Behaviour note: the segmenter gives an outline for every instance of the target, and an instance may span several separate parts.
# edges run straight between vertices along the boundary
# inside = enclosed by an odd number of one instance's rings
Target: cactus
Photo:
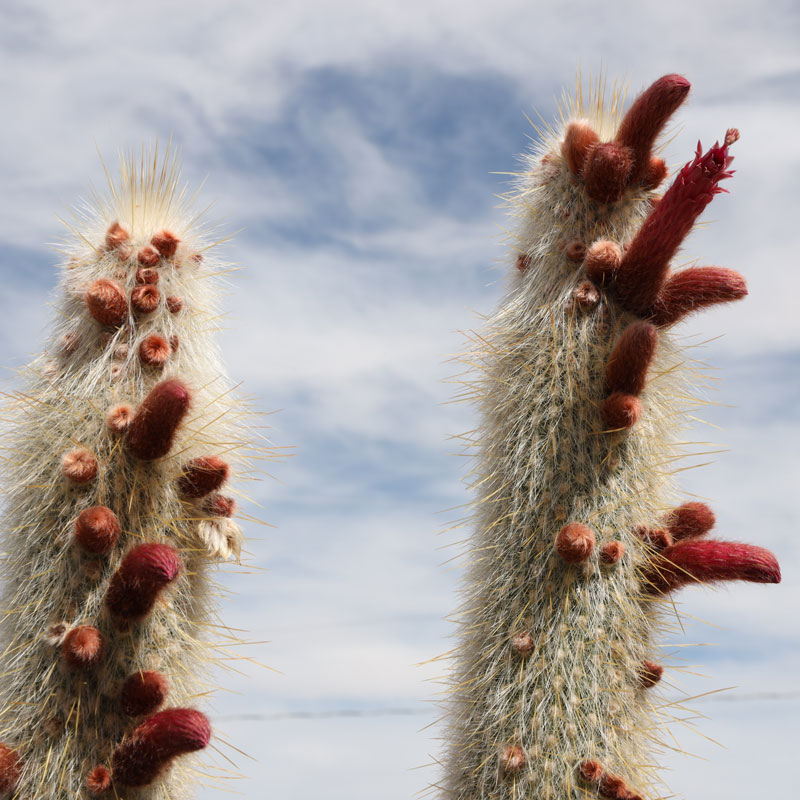
[[[224,492],[231,460],[244,470],[249,456],[244,441],[244,406],[233,397],[214,340],[223,264],[208,254],[213,243],[181,184],[176,156],[168,154],[161,160],[155,155],[123,160],[121,180],[78,213],[66,249],[53,334],[45,350],[25,371],[26,386],[10,399],[6,474],[4,639],[0,763],[0,793],[28,800],[67,800],[102,796],[170,800],[190,796],[196,769],[183,755],[206,748],[212,733],[207,718],[193,707],[209,687],[204,673],[218,645],[206,641],[206,633],[215,627],[215,594],[210,565],[240,555],[241,529],[233,519],[234,501]]]
[[[465,361],[480,374],[467,380],[466,395],[478,401],[483,419],[475,437],[476,529],[467,546],[468,564],[446,711],[444,775],[438,786],[445,796],[462,800],[615,798],[629,800],[662,796],[654,755],[666,715],[653,694],[665,668],[655,656],[657,635],[668,623],[672,592],[688,583],[733,580],[776,583],[781,577],[775,557],[762,548],[704,538],[714,524],[714,513],[703,502],[680,503],[673,467],[681,452],[679,429],[698,371],[672,334],[673,326],[690,313],[714,304],[736,300],[747,294],[743,277],[719,266],[670,270],[671,260],[703,210],[731,174],[729,149],[739,134],[733,129],[705,153],[701,147],[661,197],[655,191],[667,175],[666,163],[653,152],[660,133],[690,91],[682,76],[667,74],[641,94],[623,116],[618,92],[605,104],[600,91],[584,106],[582,93],[569,102],[562,131],[545,133],[508,198],[518,222],[515,263],[506,297]]]

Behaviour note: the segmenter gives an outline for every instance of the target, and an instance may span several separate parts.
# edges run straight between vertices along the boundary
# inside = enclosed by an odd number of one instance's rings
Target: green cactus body
[[[243,436],[244,407],[234,399],[214,341],[222,264],[207,256],[212,243],[194,215],[181,187],[175,158],[144,160],[123,162],[122,178],[106,200],[97,198],[76,220],[63,269],[53,334],[46,351],[25,370],[26,387],[10,399],[7,441],[4,558],[5,601],[0,772],[0,789],[24,800],[65,800],[102,795],[169,800],[188,796],[195,782],[192,759],[177,758],[206,746],[211,731],[204,716],[192,708],[209,687],[204,676],[215,647],[205,641],[214,624],[215,594],[210,564],[240,554],[241,531],[231,517],[234,502],[220,491],[232,459],[241,468],[246,458]]]
[[[539,146],[521,175],[511,204],[519,221],[516,267],[506,296],[467,360],[482,372],[470,388],[482,411],[474,485],[477,491],[476,530],[471,540],[447,719],[444,795],[461,800],[528,798],[562,800],[601,796],[621,800],[660,796],[653,752],[664,720],[652,693],[662,668],[653,662],[656,633],[665,627],[665,593],[687,581],[733,578],[774,582],[780,576],[771,555],[761,549],[700,539],[714,521],[709,508],[695,502],[678,507],[673,475],[680,448],[681,413],[690,400],[692,368],[668,330],[684,311],[743,296],[741,277],[726,270],[714,296],[709,298],[707,273],[684,293],[663,266],[657,276],[654,262],[672,258],[676,226],[681,239],[711,196],[728,162],[725,149],[717,147],[715,166],[685,179],[699,181],[703,200],[681,186],[663,201],[665,217],[659,221],[655,187],[665,169],[650,152],[656,136],[689,87],[679,76],[666,76],[641,95],[617,130],[618,114],[603,114],[601,103]],[[660,255],[636,272],[626,260],[655,241]],[[722,548],[723,567],[703,562],[708,546]],[[683,547],[701,550],[680,563]]]

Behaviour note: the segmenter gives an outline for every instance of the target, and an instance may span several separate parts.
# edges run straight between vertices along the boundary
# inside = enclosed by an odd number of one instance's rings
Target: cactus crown
[[[623,115],[618,92],[607,107],[596,97],[569,101],[563,127],[544,135],[508,199],[517,222],[515,264],[507,294],[465,361],[481,370],[466,392],[481,408],[482,422],[474,439],[476,512],[448,702],[444,794],[457,800],[614,798],[622,800],[659,796],[659,779],[652,753],[667,717],[653,697],[663,668],[654,658],[656,635],[666,626],[667,593],[689,582],[734,579],[776,583],[781,576],[774,556],[759,547],[702,539],[715,522],[712,511],[702,502],[680,504],[673,473],[694,371],[669,330],[688,313],[747,294],[741,275],[715,266],[670,270],[670,262],[701,212],[730,174],[728,148],[739,136],[733,129],[706,153],[700,148],[663,195],[655,193],[668,171],[654,151],[659,134],[689,92],[688,80],[668,74],[643,92]]]
[[[236,505],[224,489],[232,464],[241,475],[259,452],[245,443],[247,407],[233,395],[214,340],[220,291],[218,275],[228,269],[210,250],[213,244],[180,180],[177,158],[169,152],[161,160],[156,152],[122,160],[121,181],[77,211],[62,270],[52,338],[24,373],[26,385],[8,404],[6,475],[4,636],[0,768],[0,790],[30,799],[69,800],[112,793],[129,798],[177,798],[189,796],[194,782],[188,762],[177,757],[206,747],[211,733],[207,718],[192,707],[209,688],[206,673],[218,645],[205,641],[215,625],[216,592],[210,572],[212,562],[240,557],[241,530],[232,518]]]

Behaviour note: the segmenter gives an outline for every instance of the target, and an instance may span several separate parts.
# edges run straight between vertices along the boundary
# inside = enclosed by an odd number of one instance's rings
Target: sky
[[[789,795],[800,704],[796,508],[800,348],[796,248],[800,51],[800,8],[793,2],[695,2],[670,3],[364,1],[60,3],[6,0],[0,8],[0,272],[0,363],[21,367],[44,342],[58,258],[51,245],[64,234],[57,217],[104,179],[98,153],[112,165],[118,152],[171,138],[182,153],[184,179],[214,205],[210,215],[235,236],[224,255],[244,268],[232,278],[222,345],[230,374],[267,416],[271,441],[290,452],[251,493],[260,506],[247,509],[273,527],[246,524],[250,569],[229,569],[221,576],[232,592],[222,611],[227,624],[250,631],[244,654],[272,670],[239,661],[210,707],[218,766],[242,772],[227,788],[242,797],[410,798],[436,780],[441,731],[433,725],[442,664],[418,665],[449,649],[459,572],[447,562],[464,530],[445,532],[469,498],[460,477],[467,471],[455,435],[475,427],[475,409],[447,402],[455,395],[451,357],[499,300],[511,259],[503,240],[506,218],[498,198],[536,133],[526,117],[553,119],[562,90],[573,87],[576,69],[629,83],[632,95],[666,72],[681,72],[694,84],[665,157],[674,167],[737,125],[736,174],[684,248],[685,259],[737,269],[746,276],[751,294],[744,302],[699,315],[679,329],[694,354],[715,368],[709,406],[695,438],[714,443],[713,463],[681,474],[681,486],[713,504],[721,536],[769,547],[780,557],[782,585],[684,590],[680,606],[697,620],[669,640],[688,663],[664,691],[670,699],[739,687],[696,700],[698,734],[675,727],[681,746],[697,757],[666,754],[667,780],[678,798]],[[206,787],[199,798],[219,797],[220,790]]]

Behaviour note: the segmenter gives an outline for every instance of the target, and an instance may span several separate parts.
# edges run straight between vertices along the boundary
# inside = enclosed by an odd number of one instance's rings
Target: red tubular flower
[[[151,460],[159,458],[167,454],[172,446],[176,432],[189,408],[191,400],[188,388],[179,379],[169,379],[158,383],[141,403],[134,418],[127,429],[126,438],[127,450],[134,456],[143,460]]]
[[[719,267],[697,267],[685,269],[672,275],[663,285],[653,306],[648,315],[654,324],[663,327],[675,324],[689,314],[715,304],[734,301],[744,297],[748,294],[745,280],[740,274],[732,270]]]
[[[656,350],[658,339],[658,333],[652,324],[638,320],[627,327],[616,342],[606,369],[606,387],[609,392],[619,392],[630,395],[638,396],[644,388],[647,371]]]
[[[175,757],[205,748],[210,740],[211,729],[207,718],[199,711],[177,708],[159,712],[143,722],[116,749],[112,757],[112,775],[115,782],[125,786],[136,787],[149,785],[161,773],[168,768]]]
[[[694,582],[711,582],[725,580],[740,580],[763,583],[779,583],[781,578],[780,568],[774,555],[766,549],[756,546],[731,542],[694,539],[689,539],[673,544],[665,549],[645,576],[645,584],[649,591],[663,594]]]
[[[702,212],[715,195],[723,190],[717,183],[733,174],[727,169],[733,159],[728,154],[728,146],[738,138],[738,132],[729,130],[722,145],[717,143],[704,155],[699,142],[695,158],[684,166],[657,206],[648,217],[624,254],[621,264],[614,274],[614,289],[616,295],[626,310],[639,314],[645,314],[654,304],[666,277],[670,261]]]
[[[670,74],[658,79],[634,101],[620,124],[616,137],[616,142],[629,148],[633,155],[633,169],[631,175],[631,181],[642,179],[651,167],[651,153],[656,139],[672,115],[685,100],[690,90],[690,82],[680,75]]]
[[[106,604],[113,615],[119,619],[127,621],[140,619],[150,612],[160,592],[177,577],[182,566],[178,552],[169,545],[157,543],[146,543],[136,547],[126,555],[111,580],[106,596]]]

